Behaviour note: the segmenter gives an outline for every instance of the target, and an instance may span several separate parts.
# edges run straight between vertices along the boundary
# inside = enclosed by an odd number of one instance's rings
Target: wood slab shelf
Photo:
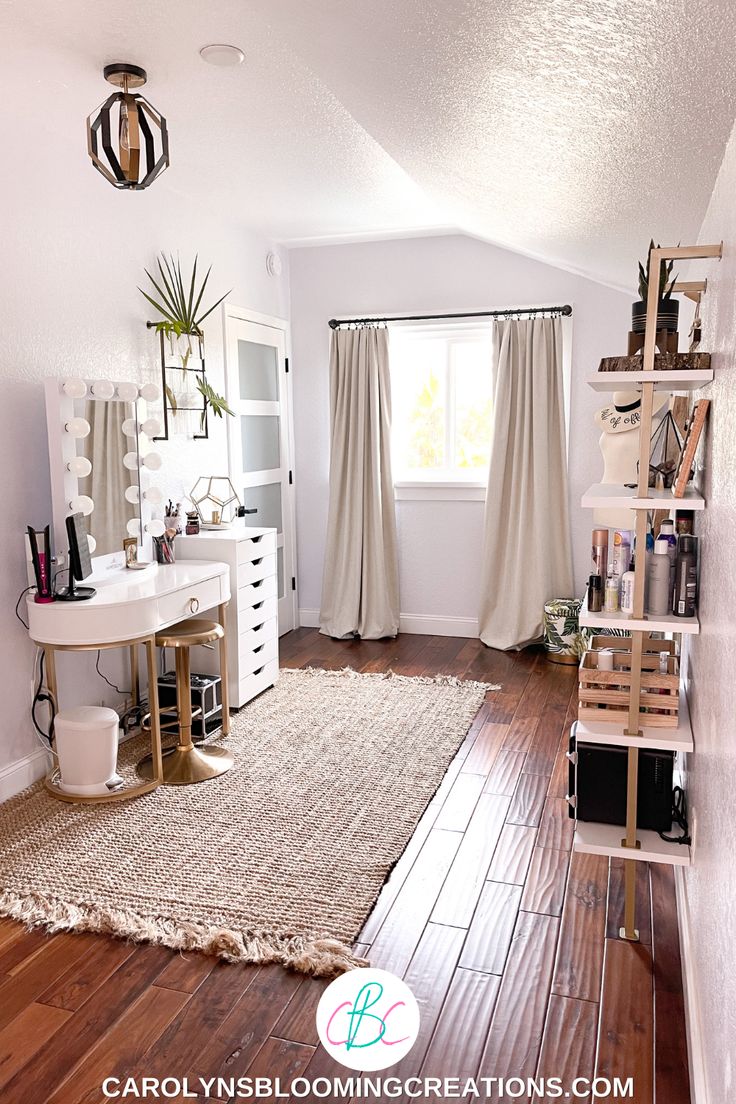
[[[576,721],[576,740],[581,743],[632,747],[681,752],[693,752],[694,746],[689,712],[685,690],[681,687],[679,700],[678,723],[677,728],[671,729],[641,725],[642,738],[625,735],[625,725],[613,722],[582,720]]]
[[[654,382],[654,390],[679,391],[693,391],[713,381],[714,375],[712,368],[698,370],[652,371],[617,371],[599,372],[588,377],[586,381],[590,387],[599,392],[611,392],[621,390],[638,390],[643,383]]]
[[[640,848],[635,850],[624,847],[621,842],[626,830],[621,826],[590,822],[577,821],[573,844],[574,851],[611,857],[681,866],[689,866],[691,862],[691,850],[689,846],[663,841],[657,832],[641,829],[637,831],[637,838],[641,844]],[[680,830],[674,825],[672,834],[677,835]]]
[[[653,490],[647,497],[640,497],[636,488],[629,488],[623,485],[605,484],[598,483],[591,486],[582,496],[581,505],[585,508],[622,508],[656,510],[670,510],[678,508],[694,510],[702,510],[705,506],[705,499],[695,488],[687,486],[683,498],[675,498],[670,490],[657,492]]]
[[[697,617],[679,617],[672,614],[659,616],[649,615],[639,619],[623,612],[609,613],[604,612],[592,613],[587,610],[587,597],[585,598],[579,619],[580,626],[592,628],[614,628],[619,630],[692,634],[699,634],[699,622]],[[615,638],[612,638],[612,646],[615,646]]]

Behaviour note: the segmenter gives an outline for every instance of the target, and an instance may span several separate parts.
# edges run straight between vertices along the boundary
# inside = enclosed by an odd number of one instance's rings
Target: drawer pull
[[[198,612],[200,604],[198,597],[193,597],[189,599],[189,607],[190,613],[194,614]]]
[[[264,667],[261,667],[253,672],[254,677],[255,676],[260,675],[264,669]]]
[[[260,580],[250,584],[254,587],[259,587],[263,585],[264,580]]]
[[[260,565],[262,563],[263,557],[261,557],[252,561],[251,561],[254,567],[255,566]]]
[[[254,654],[260,652],[265,646],[265,644],[261,644],[261,645],[253,649]]]
[[[259,609],[263,606],[264,602],[262,601],[256,604],[251,608],[255,609]]]
[[[254,544],[255,543],[259,543],[263,538],[263,533],[262,535],[255,537],[251,538]]]
[[[264,622],[253,627],[252,632],[256,632],[260,631],[263,627]]]

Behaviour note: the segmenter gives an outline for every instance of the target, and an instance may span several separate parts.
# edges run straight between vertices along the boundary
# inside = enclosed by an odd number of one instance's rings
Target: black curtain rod
[[[567,305],[552,307],[518,308],[509,308],[502,310],[404,316],[342,319],[330,319],[328,325],[333,330],[346,325],[415,321],[448,320],[483,317],[494,318],[501,318],[519,315],[535,315],[546,314],[568,316],[572,315],[572,307]]]

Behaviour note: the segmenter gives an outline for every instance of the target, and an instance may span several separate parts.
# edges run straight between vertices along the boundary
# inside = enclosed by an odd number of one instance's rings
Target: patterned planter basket
[[[547,659],[553,662],[577,666],[586,649],[587,634],[579,626],[579,614],[583,603],[580,599],[571,598],[567,599],[556,599],[545,603],[543,616],[544,632],[544,644],[547,654]]]

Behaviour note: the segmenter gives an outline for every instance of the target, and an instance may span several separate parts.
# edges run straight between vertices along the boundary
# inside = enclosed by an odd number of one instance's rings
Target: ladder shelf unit
[[[586,601],[580,616],[580,624],[587,627],[610,626],[631,632],[631,676],[627,724],[577,721],[580,743],[610,743],[628,747],[626,825],[623,830],[620,826],[576,821],[574,847],[577,851],[624,858],[625,906],[621,938],[635,942],[639,937],[635,924],[636,861],[690,865],[691,847],[662,840],[658,833],[637,829],[638,754],[641,747],[688,751],[694,750],[685,692],[681,688],[679,721],[676,729],[648,729],[639,710],[644,637],[653,631],[686,634],[699,633],[698,617],[682,618],[672,615],[648,617],[644,609],[646,556],[638,555],[635,566],[633,613],[589,613]],[[600,372],[587,379],[592,389],[608,392],[621,389],[641,390],[641,412],[638,487],[594,485],[582,496],[582,507],[619,507],[631,509],[636,513],[636,548],[646,548],[647,512],[681,505],[690,510],[702,510],[706,504],[701,494],[689,487],[683,499],[651,490],[648,485],[654,390],[693,391],[714,379],[712,369],[655,370],[657,305],[662,261],[721,258],[721,244],[652,248],[650,254],[647,317],[641,372]],[[680,284],[674,289],[689,294],[690,284]],[[699,294],[705,290],[705,282],[696,286]]]

